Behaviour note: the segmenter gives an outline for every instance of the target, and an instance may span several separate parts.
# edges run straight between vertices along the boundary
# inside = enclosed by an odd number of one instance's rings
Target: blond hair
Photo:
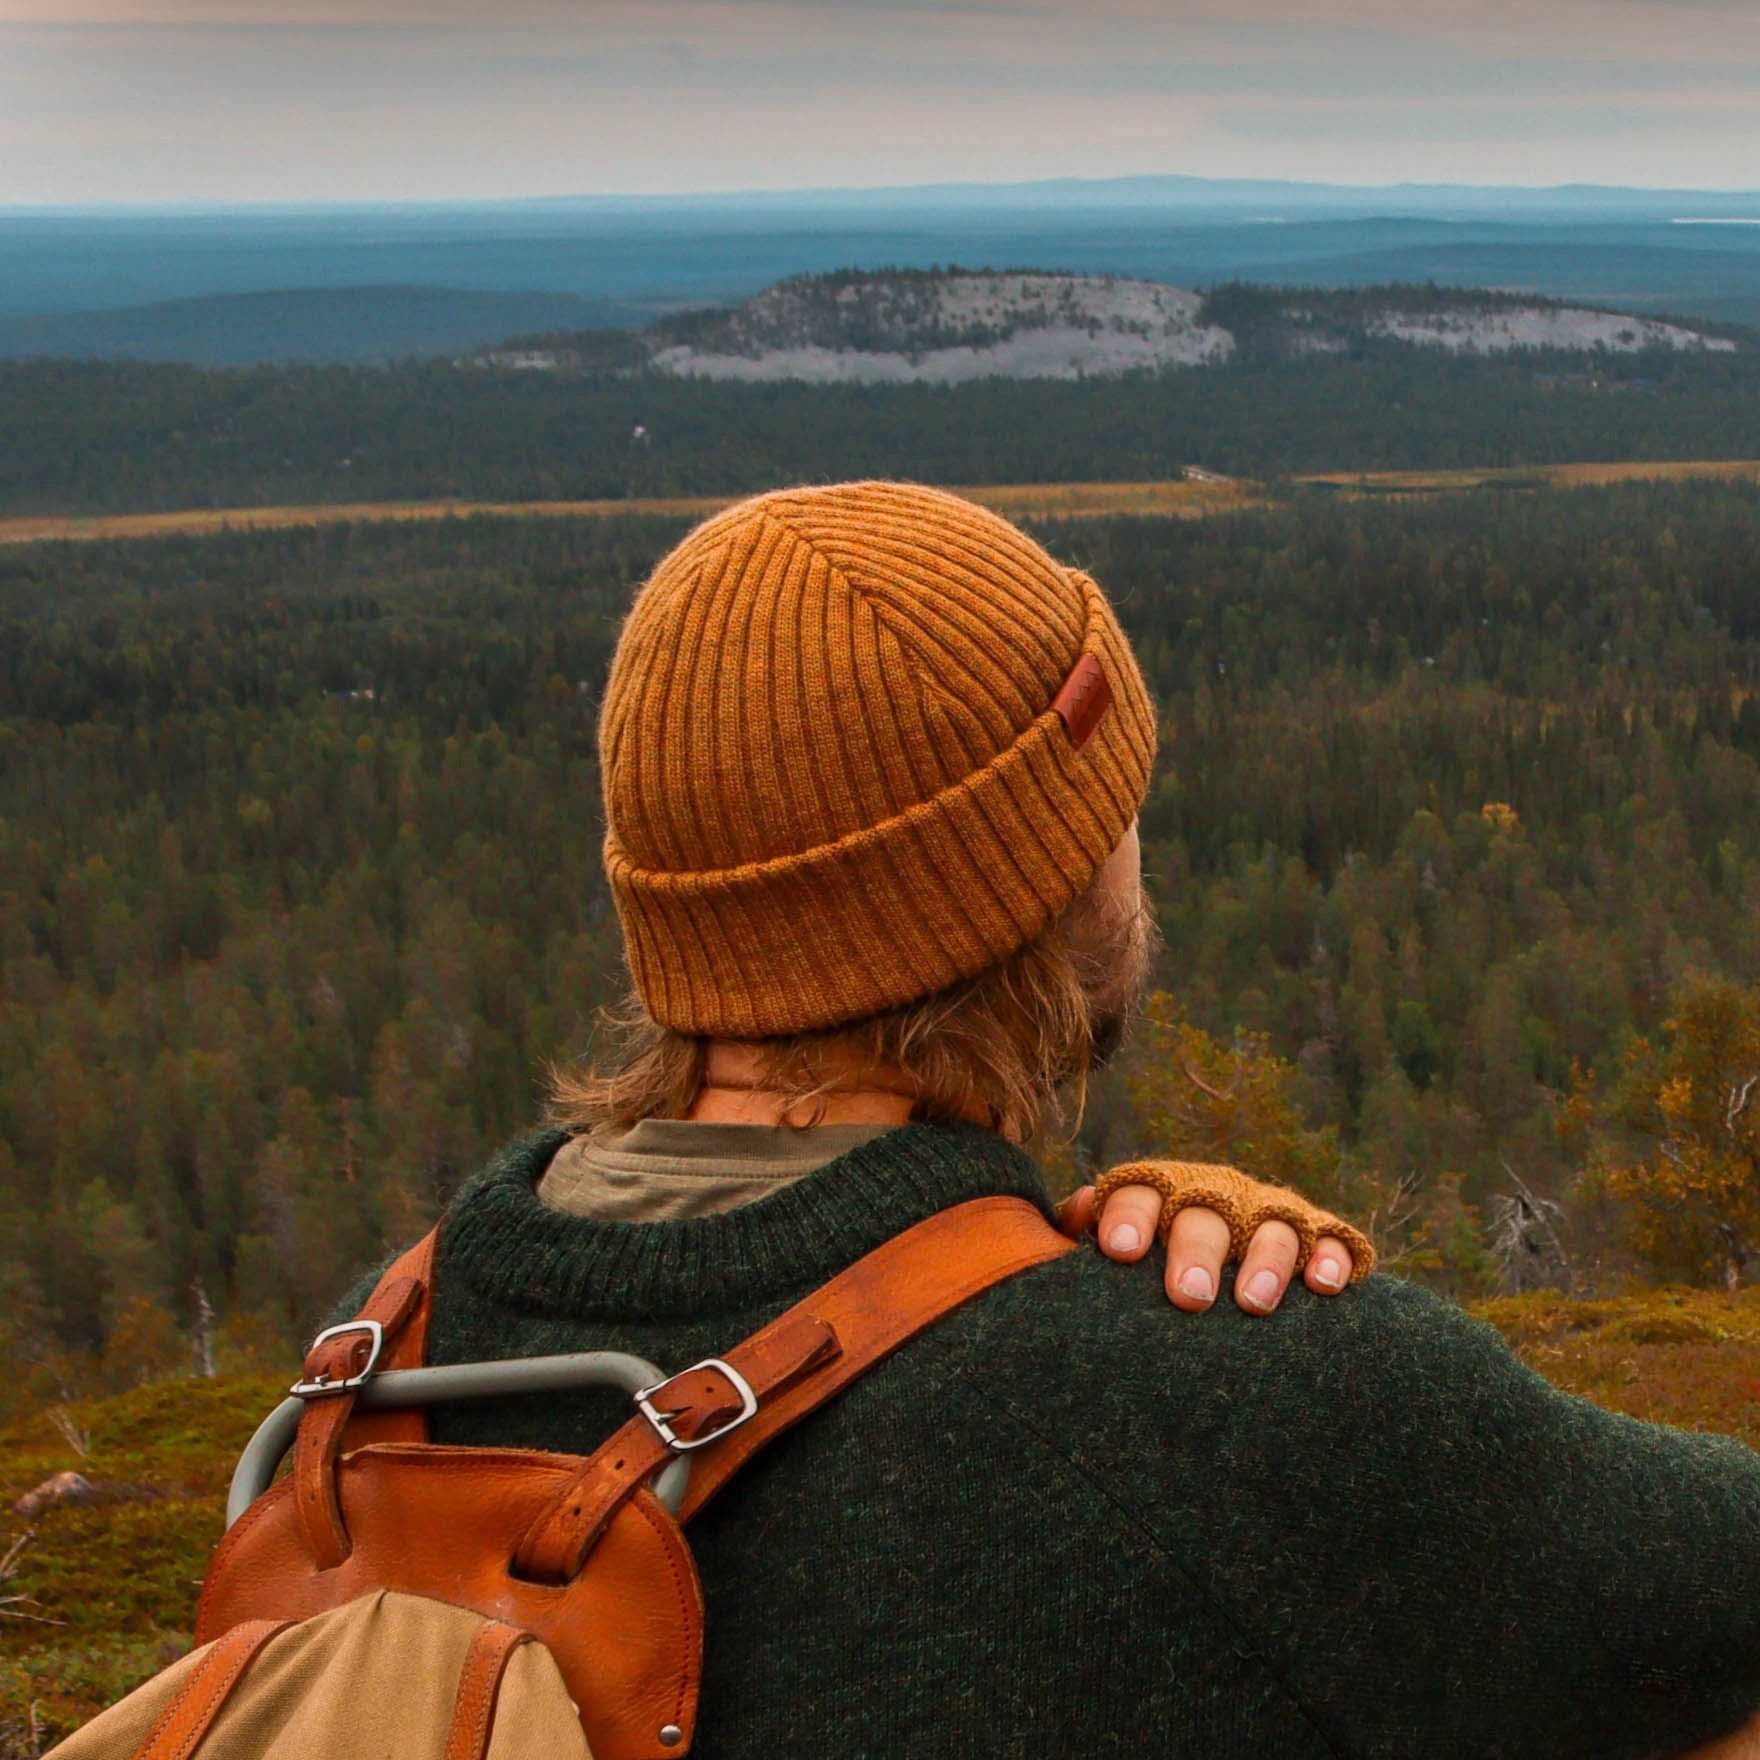
[[[1154,926],[1140,893],[1127,905],[1096,880],[1045,932],[998,965],[926,998],[837,1027],[759,1040],[761,1086],[781,1097],[787,1111],[812,1110],[850,1068],[882,1069],[914,1098],[913,1118],[943,1123],[971,1116],[974,1103],[987,1110],[993,1127],[1023,1142],[1044,1135],[1063,1101],[1071,1131],[1080,1123],[1089,1073],[1121,1033],[1145,986],[1155,943]],[[644,1119],[686,1116],[703,1086],[710,1037],[659,1026],[634,994],[601,1022],[613,1049],[608,1068],[551,1068],[549,1118],[566,1129],[627,1128]]]

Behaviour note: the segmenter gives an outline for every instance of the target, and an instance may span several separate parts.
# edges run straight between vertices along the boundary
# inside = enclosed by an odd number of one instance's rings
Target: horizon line
[[[1358,199],[1377,197],[1635,197],[1649,201],[1667,197],[1760,200],[1760,190],[1743,186],[1698,186],[1590,183],[1485,184],[1451,180],[1404,180],[1385,184],[1270,177],[1211,177],[1187,173],[1149,172],[998,180],[950,179],[924,183],[748,186],[648,192],[600,191],[524,195],[247,198],[149,198],[121,201],[0,203],[0,217],[179,214],[351,212],[587,205],[665,206],[717,201],[827,201],[894,196],[905,198],[964,193],[1046,191],[1146,185],[1189,186],[1217,191],[1278,189]]]

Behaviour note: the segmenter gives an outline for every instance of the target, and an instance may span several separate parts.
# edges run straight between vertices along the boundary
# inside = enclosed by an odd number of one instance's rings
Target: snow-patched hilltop
[[[1219,365],[1233,359],[1285,359],[1411,347],[1485,356],[1520,351],[1632,355],[1652,350],[1732,352],[1743,345],[1710,329],[1504,291],[1413,286],[1323,290],[1232,284],[1204,294],[1145,280],[1039,272],[944,270],[838,271],[784,280],[737,306],[678,313],[642,330],[517,339],[475,356],[477,364],[513,370],[651,371],[720,380],[950,383],[987,377],[1060,379]]]
[[[1419,345],[1482,354],[1531,349],[1632,353],[1647,349],[1735,352],[1736,344],[1728,338],[1707,335],[1676,324],[1616,312],[1565,306],[1518,306],[1497,310],[1412,314],[1391,311],[1375,315],[1367,325],[1370,334]]]
[[[653,354],[652,365],[665,372],[723,379],[947,383],[986,376],[1069,378],[1226,360],[1234,345],[1228,332],[1202,322],[1200,295],[1153,282],[1049,274],[956,272],[856,274],[786,280],[730,311],[692,315],[660,326],[660,335],[685,333]]]

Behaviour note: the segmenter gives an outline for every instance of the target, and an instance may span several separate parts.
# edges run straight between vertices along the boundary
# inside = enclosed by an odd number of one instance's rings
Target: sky
[[[1685,188],[1760,188],[1760,0],[787,0],[0,0],[0,204],[434,199],[812,187],[1172,173],[1380,184],[1407,180],[1534,185],[1581,181]]]

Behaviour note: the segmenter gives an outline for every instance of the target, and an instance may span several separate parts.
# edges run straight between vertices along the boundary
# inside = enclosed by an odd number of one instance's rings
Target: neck
[[[799,1100],[766,1085],[765,1060],[760,1046],[746,1042],[716,1040],[707,1047],[703,1085],[686,1117],[697,1122],[748,1123],[799,1128],[819,1124],[870,1124],[894,1126],[912,1122],[918,1099],[905,1073],[892,1066],[851,1062],[833,1063],[820,1090],[809,1100]],[[961,1116],[987,1127],[993,1123],[990,1108],[974,1096],[961,1110]]]

